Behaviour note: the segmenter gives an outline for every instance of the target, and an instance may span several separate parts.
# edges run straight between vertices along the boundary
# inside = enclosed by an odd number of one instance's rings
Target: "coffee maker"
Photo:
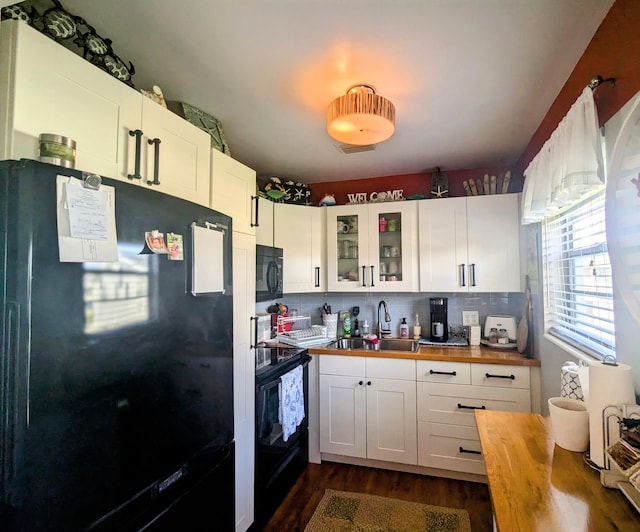
[[[436,342],[446,342],[448,339],[448,333],[447,310],[448,302],[447,298],[439,298],[430,298],[430,307],[431,329],[430,340]]]

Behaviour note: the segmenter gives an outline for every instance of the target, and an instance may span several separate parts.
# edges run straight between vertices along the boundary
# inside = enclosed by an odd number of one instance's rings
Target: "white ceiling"
[[[611,6],[614,0],[180,0],[61,0],[67,10],[86,19],[102,37],[113,39],[114,52],[135,66],[134,82],[137,88],[161,87],[166,99],[188,102],[220,119],[232,156],[264,174],[314,182],[423,172],[438,166],[445,170],[511,165],[518,159]],[[396,134],[373,151],[346,155],[339,152],[325,130],[326,105],[355,83],[369,83],[396,105]]]

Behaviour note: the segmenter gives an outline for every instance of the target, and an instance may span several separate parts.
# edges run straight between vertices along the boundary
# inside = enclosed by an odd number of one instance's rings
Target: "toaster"
[[[490,332],[492,328],[496,328],[497,330],[504,329],[506,330],[510,341],[516,341],[516,337],[517,325],[515,316],[497,315],[493,315],[491,316],[487,316],[484,328],[484,337],[487,338],[490,336]]]

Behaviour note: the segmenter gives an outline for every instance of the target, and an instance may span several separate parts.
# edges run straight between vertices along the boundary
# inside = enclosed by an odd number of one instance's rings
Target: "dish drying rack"
[[[327,336],[327,327],[320,325],[311,325],[311,316],[283,316],[281,315],[277,317],[277,332],[276,341],[296,347],[305,347],[327,343],[329,340]]]
[[[619,489],[632,506],[640,513],[640,462],[626,471],[616,461],[612,453],[616,441],[620,443],[621,437],[619,426],[623,418],[640,419],[640,408],[636,405],[622,405],[622,409],[615,405],[608,405],[603,410],[602,415],[603,437],[603,445],[605,450],[604,467],[601,471],[601,483],[607,487]]]

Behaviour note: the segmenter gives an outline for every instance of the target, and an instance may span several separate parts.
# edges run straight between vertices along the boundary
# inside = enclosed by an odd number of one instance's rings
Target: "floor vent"
[[[339,151],[345,154],[350,154],[376,150],[375,149],[375,145],[371,144],[372,145],[359,145],[341,144],[339,145],[334,145]]]

